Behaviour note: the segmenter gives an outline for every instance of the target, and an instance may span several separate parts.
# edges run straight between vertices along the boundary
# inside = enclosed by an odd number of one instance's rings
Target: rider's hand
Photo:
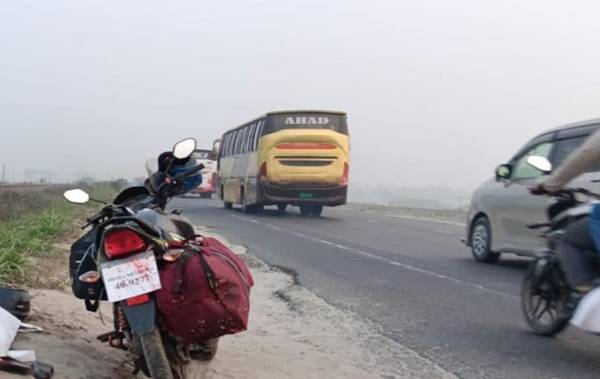
[[[543,183],[539,183],[532,186],[528,187],[529,192],[533,195],[543,195],[551,193],[545,187]]]

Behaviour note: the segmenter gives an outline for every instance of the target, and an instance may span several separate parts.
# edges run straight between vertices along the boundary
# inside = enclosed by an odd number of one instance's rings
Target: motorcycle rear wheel
[[[139,339],[143,351],[146,364],[152,378],[159,379],[172,379],[174,378],[171,367],[166,355],[159,329],[155,327],[151,333],[137,336]]]
[[[521,291],[521,302],[522,310],[528,325],[532,329],[534,333],[543,336],[554,336],[566,328],[572,315],[572,312],[567,305],[570,293],[569,287],[564,275],[557,262],[544,262],[538,259],[531,264],[523,280]],[[550,265],[542,270],[542,264]]]

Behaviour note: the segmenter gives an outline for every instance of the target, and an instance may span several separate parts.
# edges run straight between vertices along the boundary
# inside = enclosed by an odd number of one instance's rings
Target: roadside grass
[[[35,206],[22,205],[12,209],[28,209],[28,211],[0,218],[0,286],[13,286],[32,281],[28,276],[28,272],[33,272],[31,265],[46,264],[45,259],[52,259],[54,252],[54,243],[71,230],[75,228],[77,224],[74,220],[81,219],[86,215],[97,210],[100,204],[91,202],[83,206],[72,205],[63,200],[60,194],[62,190],[58,193],[54,190],[50,193],[31,195],[22,195],[21,199],[29,198],[34,199]],[[101,200],[111,200],[116,192],[114,187],[106,185],[89,188],[92,197]],[[37,196],[44,198],[43,207]]]
[[[62,186],[50,186],[49,187],[14,189],[4,189],[0,188],[0,222],[13,219],[18,216],[24,214],[43,210],[48,207],[60,197],[64,189]]]

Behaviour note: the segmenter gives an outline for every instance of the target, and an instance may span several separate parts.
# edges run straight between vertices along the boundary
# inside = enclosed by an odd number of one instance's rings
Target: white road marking
[[[306,239],[337,247],[338,249],[361,255],[373,259],[398,267],[411,271],[432,276],[481,291],[512,299],[520,300],[519,297],[495,290],[473,283],[469,282],[453,277],[400,262],[364,251],[355,249],[326,240],[312,237],[267,223],[261,223],[262,225],[275,230],[283,230]],[[250,219],[235,215],[230,216],[249,222],[253,221]]]
[[[362,255],[381,261],[385,262],[391,265],[401,267],[408,270],[425,274],[466,286],[468,286],[484,292],[492,293],[497,295],[505,297],[519,300],[519,296],[510,295],[503,292],[490,289],[474,283],[468,282],[446,275],[437,273],[433,271],[428,270],[389,259],[376,255],[363,251],[356,250],[355,252]]]
[[[309,238],[309,239],[314,240],[315,240],[324,244],[331,245],[329,246],[334,246],[335,244],[331,242],[326,240],[318,239]]]

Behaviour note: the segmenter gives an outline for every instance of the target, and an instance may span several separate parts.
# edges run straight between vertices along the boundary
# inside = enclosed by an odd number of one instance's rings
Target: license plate
[[[102,263],[100,268],[108,299],[111,302],[116,302],[158,290],[161,288],[160,280],[155,257],[152,250],[119,260]]]
[[[302,191],[299,195],[300,198],[305,199],[309,199],[313,198],[313,194],[311,193],[303,192]]]

